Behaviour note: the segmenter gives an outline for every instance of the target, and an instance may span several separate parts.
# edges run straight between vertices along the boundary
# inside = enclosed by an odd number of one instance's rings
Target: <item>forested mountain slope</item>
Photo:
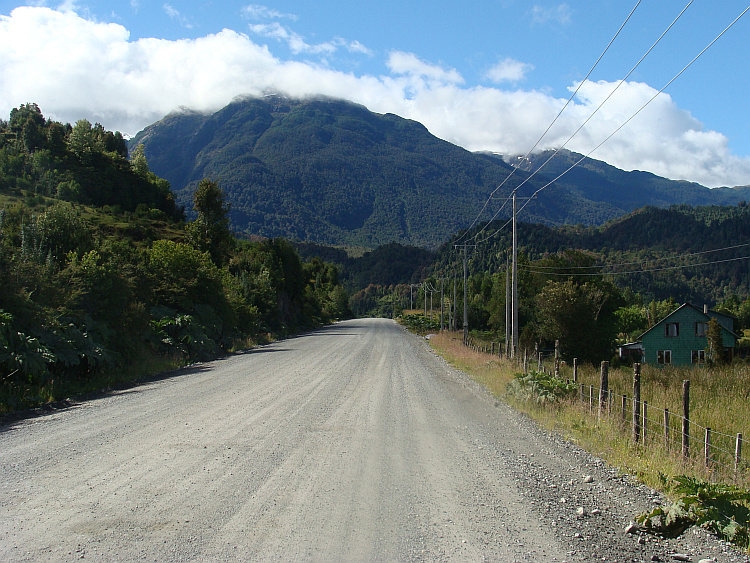
[[[685,181],[673,181],[648,172],[635,170],[630,172],[621,170],[604,162],[588,157],[582,160],[583,155],[562,148],[556,155],[552,149],[532,155],[527,160],[515,159],[508,159],[521,170],[532,172],[543,166],[543,174],[553,179],[566,171],[563,182],[577,187],[591,198],[607,202],[629,211],[645,205],[664,206],[681,203],[698,206],[713,205],[733,205],[750,199],[750,187],[746,186],[709,189],[697,183]],[[575,167],[568,171],[575,163]]]
[[[667,208],[645,207],[599,227],[552,227],[536,224],[518,223],[519,251],[524,261],[531,263],[570,249],[585,251],[597,267],[561,271],[559,278],[564,279],[566,275],[583,276],[602,273],[622,288],[627,287],[650,298],[661,299],[673,298],[679,302],[715,303],[735,295],[744,296],[750,292],[750,208],[745,203],[734,206],[710,206],[696,207],[681,205]],[[461,239],[470,242],[476,239],[475,234],[481,231],[479,238],[488,240],[472,248],[469,260],[470,272],[499,272],[504,270],[511,248],[511,232],[501,221],[477,226]],[[432,270],[436,272],[454,270],[459,258],[454,247],[459,234],[438,249]]]
[[[323,98],[298,101],[276,95],[257,99],[239,99],[214,114],[206,115],[188,111],[172,114],[145,129],[130,142],[131,149],[142,142],[151,170],[169,181],[180,202],[189,208],[192,191],[201,179],[208,176],[220,184],[232,206],[231,217],[235,230],[247,234],[289,238],[326,244],[352,244],[372,248],[392,241],[434,248],[459,229],[469,227],[489,195],[513,170],[501,159],[491,155],[472,153],[435,137],[421,124],[391,114],[379,115],[351,102]],[[711,203],[719,192],[634,172],[618,181],[600,174],[575,174],[547,187],[524,210],[523,220],[553,225],[570,224],[598,225],[644,205],[695,204]],[[529,176],[521,169],[498,192],[483,218],[488,219],[509,192]],[[518,194],[526,197],[548,182],[551,176],[539,175],[525,184]],[[748,196],[737,191],[724,191],[721,203],[735,203]],[[497,217],[508,217],[507,206]]]

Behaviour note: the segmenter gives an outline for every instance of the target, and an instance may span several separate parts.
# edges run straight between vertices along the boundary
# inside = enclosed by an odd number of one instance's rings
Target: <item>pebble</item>
[[[584,477],[583,482],[586,483],[593,483],[594,480],[593,477],[594,476],[588,475]]]

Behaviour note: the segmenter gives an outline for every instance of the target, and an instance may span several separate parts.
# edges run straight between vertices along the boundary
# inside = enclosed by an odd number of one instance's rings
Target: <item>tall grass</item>
[[[736,433],[742,433],[745,440],[750,440],[750,366],[741,364],[719,367],[672,368],[660,369],[644,364],[641,374],[641,399],[649,404],[648,442],[634,441],[631,434],[632,401],[627,402],[630,409],[625,425],[620,414],[621,403],[615,400],[608,415],[599,418],[597,410],[577,399],[545,407],[532,402],[520,402],[505,394],[506,386],[521,369],[513,362],[469,349],[463,345],[461,334],[444,333],[432,337],[431,344],[447,361],[482,383],[497,397],[503,399],[547,428],[561,434],[628,473],[636,475],[642,482],[661,490],[668,489],[670,478],[679,475],[731,482],[735,480],[732,456],[717,452],[713,455],[718,463],[708,472],[702,458],[702,438],[698,439],[700,427],[710,427],[713,433],[712,444],[733,453]],[[682,407],[683,380],[690,380],[690,417],[693,439],[691,450],[699,455],[686,460],[680,454],[680,445],[673,445],[667,452],[664,445],[663,408],[672,414],[670,426],[673,440],[679,444]],[[609,386],[615,394],[633,397],[633,368],[620,368],[609,371]],[[578,383],[599,388],[600,368],[588,365],[578,368]],[[750,486],[748,464],[745,460],[737,484]],[[562,364],[560,375],[562,379],[573,379],[573,367]],[[750,459],[750,447],[744,447],[743,460]]]

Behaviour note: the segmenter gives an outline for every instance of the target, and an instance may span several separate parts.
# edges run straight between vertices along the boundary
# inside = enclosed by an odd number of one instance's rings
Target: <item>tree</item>
[[[723,354],[724,349],[721,325],[715,318],[711,318],[708,324],[707,335],[707,340],[708,356],[710,361],[718,365],[722,364],[724,359]]]
[[[227,262],[234,239],[229,227],[229,219],[228,215],[230,208],[229,204],[225,202],[225,195],[216,182],[204,178],[200,183],[194,195],[194,210],[198,213],[198,218],[187,226],[189,240],[193,247],[202,252],[209,252],[212,260],[217,266],[223,266]]]
[[[615,312],[620,303],[619,291],[607,282],[589,282],[579,285],[570,280],[562,282],[549,281],[536,297],[537,314],[540,336],[549,342],[559,340],[563,356],[567,359],[578,358],[582,361],[597,362],[609,357],[616,337],[617,326]]]
[[[97,128],[92,127],[91,123],[87,119],[82,119],[77,121],[70,134],[68,141],[69,149],[85,164],[90,163],[92,156],[96,153],[103,151],[103,140],[98,137],[98,130],[101,126],[97,124]]]
[[[130,161],[131,166],[136,174],[145,180],[149,179],[150,172],[147,160],[144,151],[144,145],[141,143],[136,146],[132,153]]]

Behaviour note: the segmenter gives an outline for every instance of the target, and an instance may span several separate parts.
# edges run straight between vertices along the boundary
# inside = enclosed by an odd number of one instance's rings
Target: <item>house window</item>
[[[657,352],[657,363],[663,365],[671,365],[672,361],[671,354],[671,350],[661,350]]]
[[[705,337],[707,333],[708,329],[708,323],[706,322],[695,322],[695,335],[699,337]]]
[[[665,323],[665,337],[679,337],[679,323]]]
[[[700,363],[705,363],[705,350],[692,350],[692,362],[693,364]]]

